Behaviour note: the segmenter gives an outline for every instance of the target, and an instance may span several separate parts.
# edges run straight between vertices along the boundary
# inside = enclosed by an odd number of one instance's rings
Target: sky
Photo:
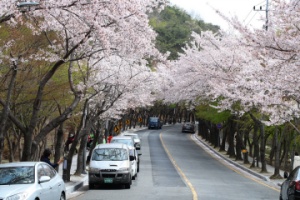
[[[229,29],[228,23],[221,18],[212,8],[212,7],[218,10],[222,13],[229,18],[236,15],[240,21],[244,23],[245,25],[252,26],[256,28],[263,28],[264,22],[259,19],[262,17],[265,19],[266,14],[265,10],[266,6],[266,0],[169,0],[172,5],[175,5],[187,11],[190,15],[200,17],[203,21],[207,23],[211,23],[215,25],[219,25],[223,30]],[[254,6],[259,11],[252,10]],[[262,10],[259,10],[260,6],[262,6]]]

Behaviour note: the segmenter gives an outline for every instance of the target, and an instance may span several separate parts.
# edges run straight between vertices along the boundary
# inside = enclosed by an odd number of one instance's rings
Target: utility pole
[[[268,19],[269,5],[268,1],[270,0],[266,0],[266,9],[265,10],[261,7],[263,6],[259,6],[259,9],[257,9],[254,5],[253,10],[256,11],[265,11],[266,13],[266,21],[264,27],[265,25],[266,32],[268,29]]]

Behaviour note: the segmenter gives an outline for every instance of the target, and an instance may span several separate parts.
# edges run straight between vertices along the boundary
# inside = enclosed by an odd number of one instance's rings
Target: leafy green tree
[[[168,59],[172,60],[176,60],[178,57],[178,52],[183,52],[182,49],[191,39],[191,35],[192,31],[199,33],[202,31],[209,30],[216,32],[219,30],[219,26],[208,24],[201,20],[194,19],[187,13],[181,9],[177,7],[173,6],[174,7],[168,6],[161,12],[155,12],[150,15],[150,24],[157,33],[158,35],[156,39],[156,46],[160,52],[165,53],[170,52]]]

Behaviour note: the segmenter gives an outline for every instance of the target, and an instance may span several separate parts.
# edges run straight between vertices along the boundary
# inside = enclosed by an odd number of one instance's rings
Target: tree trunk
[[[84,105],[84,109],[80,124],[79,131],[80,129],[80,140],[81,138],[80,146],[78,151],[77,164],[77,168],[75,174],[76,175],[81,175],[84,171],[85,173],[86,152],[86,146],[87,142],[88,134],[91,129],[91,128],[88,111],[89,109],[89,103],[87,98]]]
[[[219,146],[219,131],[216,125],[214,123],[211,128],[212,140],[212,144],[213,142],[214,148],[220,147]]]
[[[85,173],[85,169],[86,155],[86,147],[88,135],[88,130],[84,129],[86,130],[82,130],[83,134],[80,142],[80,146],[78,151],[77,164],[77,168],[74,174],[75,175],[82,175],[80,174]]]
[[[243,155],[244,163],[244,164],[248,164],[250,163],[249,161],[248,154],[249,156],[249,151],[247,149],[247,141],[249,141],[249,136],[250,130],[248,129],[247,128],[245,132],[244,130],[244,135],[243,133],[244,137],[243,146],[244,150],[245,150]],[[249,148],[250,150],[250,147]]]
[[[275,156],[275,152],[276,142],[277,137],[276,139],[275,135],[276,133],[274,133],[274,137],[272,139],[272,144],[269,156],[269,164],[272,165],[273,165],[273,160]],[[274,131],[276,132],[276,130]]]
[[[258,136],[257,131],[258,133],[258,125],[256,122],[254,126],[253,139],[253,144],[254,150],[253,157],[253,161],[250,167],[250,168],[259,167],[259,151]]]
[[[234,144],[235,136],[234,138],[235,133],[236,129],[235,131],[235,126],[234,117],[233,117],[229,120],[228,129],[229,127],[228,138],[228,145],[227,154],[228,154],[230,158],[235,158],[236,154],[235,153],[235,148]]]
[[[229,124],[227,123],[228,124],[224,127],[223,128],[222,132],[223,132],[222,136],[221,145],[219,151],[226,151],[226,144],[228,133],[229,130],[227,125]]]
[[[236,160],[243,160],[242,157],[242,149],[244,149],[243,144],[242,136],[241,134],[241,130],[237,130],[236,135],[236,147],[235,145],[236,153]]]
[[[267,169],[266,165],[265,154],[266,153],[265,150],[266,145],[265,134],[265,130],[264,126],[265,127],[263,123],[261,122],[259,122],[260,130],[260,137],[261,141],[260,150],[260,156],[261,166],[262,164],[261,168],[261,172],[264,173],[266,172],[267,174]]]
[[[280,135],[278,126],[277,128],[276,126],[274,137],[274,153],[275,157],[274,168],[274,173],[270,178],[272,179],[273,178],[275,179],[282,178],[280,174],[280,150],[281,146],[280,148],[281,143],[279,139]]]
[[[0,165],[2,162],[2,156],[4,148],[4,141],[5,137],[4,136],[5,128],[6,126],[9,113],[9,107],[11,99],[11,97],[17,74],[17,67],[15,62],[13,62],[12,70],[12,74],[9,85],[7,91],[7,96],[5,102],[3,106],[4,107],[2,111],[0,123]]]
[[[54,162],[57,163],[60,159],[62,157],[63,143],[64,132],[63,131],[63,124],[62,122],[58,129],[57,134],[57,135],[54,148],[55,149]]]

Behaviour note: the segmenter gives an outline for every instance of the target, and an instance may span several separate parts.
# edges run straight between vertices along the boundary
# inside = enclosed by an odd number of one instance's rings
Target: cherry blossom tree
[[[32,143],[35,150],[38,143],[52,130],[65,120],[82,99],[87,87],[81,82],[76,86],[72,76],[74,70],[78,71],[78,66],[84,66],[85,60],[91,57],[101,59],[115,54],[119,56],[128,58],[138,61],[154,56],[152,52],[156,52],[153,43],[156,35],[148,24],[147,12],[151,11],[152,8],[164,5],[165,0],[151,0],[147,1],[141,0],[119,1],[121,0],[105,1],[72,0],[56,1],[52,0],[48,1],[38,1],[39,5],[34,9],[22,13],[18,8],[15,1],[1,1],[0,9],[1,23],[5,23],[13,26],[19,23],[22,23],[31,29],[33,34],[40,35],[44,35],[49,44],[47,49],[41,49],[29,58],[39,61],[39,60],[48,61],[52,66],[44,75],[39,82],[39,86],[32,106],[33,106],[30,122],[25,127],[15,116],[10,116],[13,121],[24,134],[24,149],[22,160],[30,160],[32,155]],[[35,129],[42,103],[43,92],[48,83],[59,68],[66,64],[70,65],[69,75],[70,79],[70,86],[73,92],[74,100],[61,114],[52,120],[37,134],[33,141],[31,138]],[[28,58],[24,58],[20,55],[11,55],[11,61],[16,60],[20,67],[26,62],[28,62]],[[5,52],[9,52],[10,46],[15,45],[12,40],[10,45],[2,47]],[[49,32],[54,32],[58,36],[54,38],[49,36]],[[1,60],[7,59],[6,55],[1,55]],[[3,107],[7,104],[2,101]]]
[[[298,43],[299,39],[299,27],[297,26],[299,7],[298,2],[294,1],[275,0],[272,4],[273,7],[269,17],[268,30],[258,29],[253,29],[245,26],[235,18],[230,19],[221,14],[219,14],[235,28],[237,34],[221,32],[220,35],[204,32],[200,35],[194,34],[195,42],[185,48],[185,52],[181,56],[180,60],[174,63],[174,80],[169,94],[174,94],[174,91],[179,91],[176,96],[170,96],[166,101],[171,101],[205,99],[212,101],[218,100],[218,104],[217,108],[221,110],[231,110],[234,114],[239,115],[249,112],[254,108],[258,110],[263,116],[258,119],[251,115],[256,122],[261,124],[261,141],[264,142],[263,123],[267,125],[276,125],[291,122],[295,118],[299,118],[299,70],[298,59],[299,47]],[[237,103],[240,104],[240,110],[233,109],[233,105]],[[265,148],[263,142],[260,148]],[[263,149],[261,149],[261,154],[264,155]],[[183,80],[179,82],[176,80]]]
[[[213,100],[219,97],[225,98],[220,103],[220,109],[230,109],[234,102],[240,102],[243,108],[240,114],[244,113],[255,107],[260,109],[269,118],[264,122],[269,125],[274,124],[281,124],[294,118],[299,116],[299,109],[298,105],[299,99],[299,80],[297,60],[298,45],[297,44],[297,34],[298,30],[296,24],[297,19],[293,16],[292,18],[287,11],[299,9],[298,4],[294,2],[288,3],[285,1],[275,1],[274,8],[277,12],[270,12],[270,23],[268,26],[268,31],[258,29],[254,30],[244,26],[234,18],[232,19],[225,18],[237,29],[239,35],[231,35],[224,32],[219,35],[214,35],[211,33],[202,33],[201,36],[194,34],[195,42],[192,46],[187,46],[184,53],[179,61],[175,62],[177,74],[176,80],[182,80],[176,89],[181,88],[181,96],[187,100],[191,100],[198,96],[206,96]],[[188,78],[179,78],[183,75]]]

